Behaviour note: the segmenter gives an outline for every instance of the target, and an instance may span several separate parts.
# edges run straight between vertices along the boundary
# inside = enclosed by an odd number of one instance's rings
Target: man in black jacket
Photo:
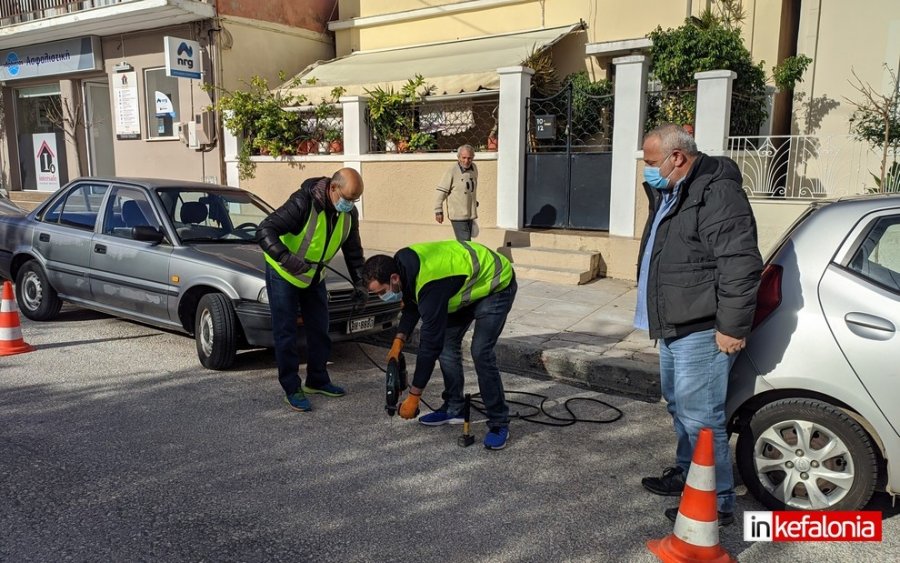
[[[640,250],[635,325],[660,341],[661,389],[674,423],[677,438],[676,465],[665,470],[661,477],[645,477],[641,484],[652,493],[675,497],[682,492],[700,428],[712,428],[714,435],[716,485],[720,525],[732,523],[735,499],[730,451],[726,429],[725,404],[729,372],[737,353],[743,348],[753,320],[762,262],[758,249],[756,225],[748,199],[743,191],[741,174],[733,160],[700,154],[692,137],[679,126],[664,123],[647,134],[643,143],[645,188],[652,203]],[[674,522],[678,508],[666,509],[666,516]]]
[[[287,201],[260,224],[258,238],[267,263],[266,284],[270,308],[279,381],[286,395],[286,402],[296,411],[310,411],[312,406],[305,394],[321,394],[331,397],[341,397],[346,391],[331,382],[326,366],[331,350],[328,304],[323,269],[340,248],[343,253],[349,273],[355,284],[354,302],[360,306],[366,303],[368,294],[361,282],[361,272],[364,262],[363,250],[360,242],[358,212],[354,204],[363,192],[363,182],[358,171],[344,167],[329,178],[324,177],[307,179]],[[297,330],[298,308],[302,314],[308,349],[306,384],[301,386],[298,372],[300,360],[297,348]]]

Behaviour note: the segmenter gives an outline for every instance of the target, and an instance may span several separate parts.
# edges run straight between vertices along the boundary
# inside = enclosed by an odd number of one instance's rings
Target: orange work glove
[[[387,361],[390,361],[392,359],[399,361],[399,357],[403,347],[405,343],[404,340],[396,336],[393,341],[392,346],[389,352],[387,357]]]
[[[414,418],[419,412],[420,395],[414,395],[410,393],[399,408],[399,414],[401,418],[408,419]]]

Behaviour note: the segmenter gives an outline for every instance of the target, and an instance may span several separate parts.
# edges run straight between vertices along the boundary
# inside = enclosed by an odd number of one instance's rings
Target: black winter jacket
[[[762,269],[762,261],[758,248],[756,223],[748,199],[742,188],[742,176],[732,159],[705,155],[700,153],[680,188],[676,205],[663,219],[658,228],[652,251],[647,283],[647,302],[650,337],[654,339],[677,337],[712,328],[734,338],[746,337],[750,331],[756,306],[756,295]],[[639,260],[642,258],[654,217],[661,201],[661,193],[645,184],[650,203],[650,213],[642,239]]]
[[[331,179],[321,177],[304,180],[299,189],[291,195],[285,203],[260,223],[257,236],[258,242],[263,251],[279,263],[289,251],[278,237],[288,233],[298,234],[307,223],[310,213],[310,206],[314,204],[316,211],[326,213],[329,238],[333,235],[338,213],[326,193]],[[341,248],[350,276],[355,285],[362,280],[361,274],[364,263],[364,253],[360,242],[358,212],[355,206],[350,213],[351,224],[348,237]],[[323,266],[319,264],[315,279],[319,279]]]

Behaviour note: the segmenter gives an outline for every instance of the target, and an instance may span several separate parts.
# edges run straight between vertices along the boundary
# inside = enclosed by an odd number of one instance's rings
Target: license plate
[[[369,330],[374,328],[375,324],[375,319],[374,315],[369,317],[354,319],[350,320],[348,324],[348,332],[351,333],[359,332]]]

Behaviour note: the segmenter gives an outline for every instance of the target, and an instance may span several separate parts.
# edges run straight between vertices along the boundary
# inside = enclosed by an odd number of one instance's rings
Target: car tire
[[[841,410],[827,403],[808,399],[785,399],[770,403],[756,412],[748,425],[741,429],[736,448],[738,470],[750,493],[770,510],[798,509],[809,510],[859,510],[871,499],[877,477],[878,467],[873,442],[868,434],[856,421]],[[806,489],[809,483],[815,483],[815,489]],[[809,490],[818,491],[810,496]],[[758,462],[764,463],[762,471]]]
[[[24,316],[35,321],[46,321],[51,320],[57,316],[63,304],[56,291],[50,284],[42,267],[36,260],[29,260],[19,270],[16,276],[15,291],[18,307]]]
[[[218,293],[210,293],[203,296],[198,303],[195,319],[195,338],[197,351],[200,362],[204,367],[214,370],[223,370],[229,368],[234,362],[236,356],[237,340],[237,321],[232,302],[225,296]]]

